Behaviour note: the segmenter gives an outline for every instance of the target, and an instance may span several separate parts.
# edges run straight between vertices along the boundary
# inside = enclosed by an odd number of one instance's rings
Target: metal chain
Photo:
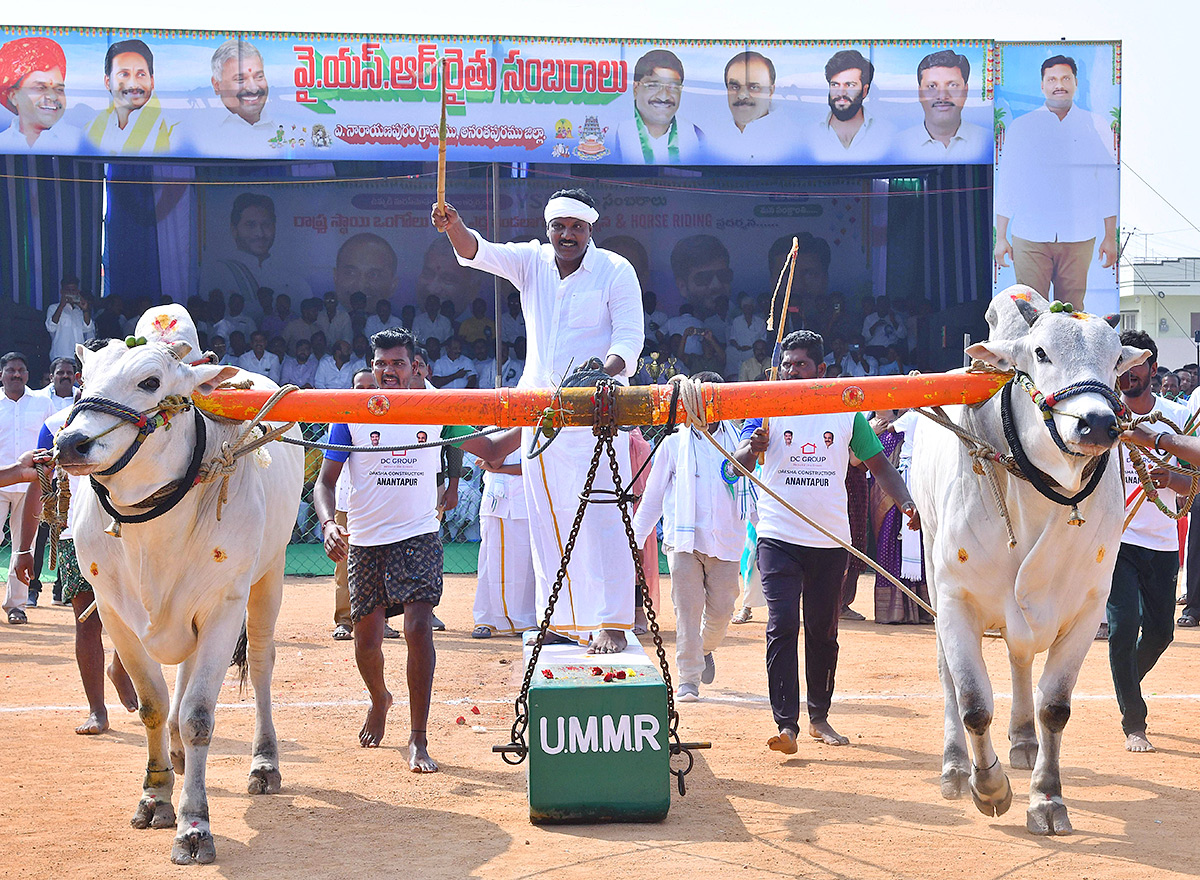
[[[547,607],[542,619],[520,690],[515,702],[515,717],[511,730],[511,745],[519,747],[513,751],[500,751],[502,759],[510,765],[519,765],[529,753],[525,735],[528,725],[528,695],[534,673],[563,583],[566,577],[568,565],[578,536],[592,486],[599,466],[600,456],[605,447],[604,442],[597,442],[580,497],[580,502],[563,552],[562,561],[548,599]]]

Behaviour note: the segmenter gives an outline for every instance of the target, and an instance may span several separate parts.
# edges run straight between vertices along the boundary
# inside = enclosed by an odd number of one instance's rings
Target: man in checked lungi
[[[437,512],[437,476],[441,459],[439,447],[413,448],[421,443],[418,435],[449,440],[473,433],[469,427],[433,425],[334,424],[330,436],[330,444],[356,447],[353,451],[328,450],[314,489],[314,505],[320,519],[327,556],[336,561],[347,559],[352,622],[357,665],[372,700],[358,739],[363,747],[377,747],[383,738],[392,696],[385,683],[382,644],[387,617],[403,614],[403,632],[408,651],[407,678],[410,712],[409,764],[414,773],[436,772],[438,768],[428,752],[427,728],[436,656],[432,637],[433,611],[442,594],[443,555]],[[410,388],[415,340],[407,330],[388,328],[372,336],[372,367],[377,386],[384,391]],[[520,433],[516,431],[462,440],[454,444],[488,461],[501,459],[516,447]],[[353,477],[345,527],[335,521],[335,484],[347,462]],[[371,432],[379,432],[379,443],[371,443]]]

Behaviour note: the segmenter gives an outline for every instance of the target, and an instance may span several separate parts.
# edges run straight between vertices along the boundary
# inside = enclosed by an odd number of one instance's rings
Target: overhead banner
[[[989,41],[761,42],[681,42],[317,35],[0,28],[0,152],[239,159],[357,159],[424,160],[434,157],[443,90],[448,104],[448,145],[457,161],[738,165],[845,165],[986,164],[994,159],[993,86],[997,45]]]
[[[877,216],[887,217],[885,200],[872,197],[871,181],[830,179],[806,185],[806,192],[779,192],[779,179],[740,179],[738,193],[707,191],[701,182],[676,181],[670,188],[655,187],[653,180],[598,181],[587,184],[601,214],[592,234],[599,245],[622,254],[632,263],[644,290],[656,293],[660,307],[675,315],[681,302],[702,300],[706,310],[715,298],[770,292],[793,237],[800,237],[808,248],[807,269],[796,274],[793,304],[810,305],[837,291],[854,300],[872,293],[872,228]],[[200,187],[201,230],[199,291],[238,291],[251,303],[260,285],[289,295],[298,310],[300,299],[334,290],[344,302],[361,289],[371,310],[380,298],[390,299],[397,313],[405,304],[421,309],[429,293],[452,301],[459,316],[466,315],[475,296],[492,297],[491,276],[458,267],[446,238],[430,226],[431,180],[419,179],[387,182]],[[493,230],[485,180],[451,174],[446,196],[470,226],[499,241],[537,239],[544,235],[543,207],[562,181],[552,178],[503,181],[498,196],[499,231]]]
[[[994,190],[994,246],[995,284],[998,291],[1016,282],[1030,286],[1046,296],[1101,315],[1120,312],[1117,282],[1119,183],[1121,48],[1119,43],[1057,43],[999,44],[995,96],[995,125],[998,150]]]

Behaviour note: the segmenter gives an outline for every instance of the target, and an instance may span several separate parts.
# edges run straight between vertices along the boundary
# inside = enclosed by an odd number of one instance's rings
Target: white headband
[[[549,200],[545,208],[544,217],[547,224],[555,219],[568,217],[580,219],[590,224],[595,224],[599,217],[598,212],[592,207],[583,202],[573,198],[564,196],[559,196]]]

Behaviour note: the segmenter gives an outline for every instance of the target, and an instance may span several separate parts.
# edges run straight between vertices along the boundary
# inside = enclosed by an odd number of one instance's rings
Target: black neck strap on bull
[[[1061,437],[1054,419],[1054,406],[1059,402],[1084,393],[1097,393],[1104,397],[1118,417],[1125,415],[1126,409],[1120,397],[1114,388],[1096,380],[1084,380],[1047,395],[1040,391],[1028,374],[1018,370],[1009,384],[1016,383],[1023,388],[1040,411],[1045,424],[1057,447],[1065,454],[1075,457],[1080,457],[1084,454],[1069,449]]]
[[[1109,456],[1107,451],[1095,460],[1095,466],[1086,484],[1074,495],[1066,496],[1050,487],[1048,477],[1032,463],[1021,443],[1013,416],[1012,399],[1012,388],[1015,378],[1003,386],[1001,394],[1001,416],[1004,433],[1014,461],[1022,474],[1041,495],[1054,503],[1072,508],[1069,524],[1080,526],[1085,522],[1080,515],[1077,505],[1093,493],[1104,474]]]
[[[187,471],[182,478],[165,487],[169,492],[163,498],[163,488],[152,494],[148,499],[132,506],[140,507],[151,501],[154,505],[140,514],[120,514],[111,501],[109,490],[94,475],[89,479],[101,506],[114,520],[108,531],[113,537],[120,537],[120,525],[144,523],[162,516],[174,508],[197,482],[207,443],[205,420],[199,409],[193,409],[196,432],[196,439]]]

